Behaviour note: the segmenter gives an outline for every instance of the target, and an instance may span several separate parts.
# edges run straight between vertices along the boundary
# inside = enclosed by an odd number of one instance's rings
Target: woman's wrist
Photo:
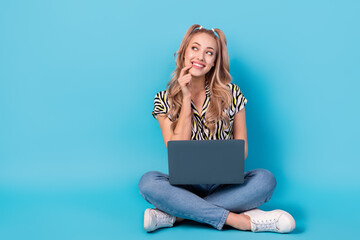
[[[187,96],[183,96],[182,102],[185,103],[191,103],[191,95]]]
[[[191,117],[192,113],[191,104],[191,97],[183,97],[182,102],[181,110],[180,112],[180,116],[183,116],[187,118],[187,117]]]

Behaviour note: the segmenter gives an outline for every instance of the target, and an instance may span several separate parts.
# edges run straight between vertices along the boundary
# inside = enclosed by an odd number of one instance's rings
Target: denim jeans
[[[171,185],[167,174],[155,171],[151,171],[144,174],[141,178],[139,184],[139,190],[144,199],[159,209],[169,214],[174,216],[199,222],[209,224],[219,230],[222,229],[229,212],[240,213],[257,207],[268,201],[271,197],[276,185],[276,181],[272,173],[265,169],[255,169],[245,173],[243,184],[207,184],[185,185]]]

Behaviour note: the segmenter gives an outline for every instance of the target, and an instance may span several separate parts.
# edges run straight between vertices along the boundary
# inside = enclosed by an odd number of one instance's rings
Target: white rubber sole
[[[144,213],[144,228],[147,232],[151,231],[150,226],[150,222],[151,224],[150,219],[151,219],[150,216],[150,210],[152,209],[146,209]]]

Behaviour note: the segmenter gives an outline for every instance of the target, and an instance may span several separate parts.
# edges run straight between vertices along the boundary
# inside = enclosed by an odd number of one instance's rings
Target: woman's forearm
[[[170,140],[190,140],[191,136],[192,128],[192,115],[191,102],[191,98],[184,98],[182,104],[182,106],[180,112],[178,121],[175,130],[174,128],[174,133],[171,138]]]

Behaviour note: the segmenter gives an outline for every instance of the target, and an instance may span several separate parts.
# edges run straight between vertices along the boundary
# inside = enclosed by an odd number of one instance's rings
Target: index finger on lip
[[[189,66],[185,66],[184,69],[183,67],[180,73],[180,76],[184,75],[184,74],[188,69],[192,67],[192,65],[187,65]]]

